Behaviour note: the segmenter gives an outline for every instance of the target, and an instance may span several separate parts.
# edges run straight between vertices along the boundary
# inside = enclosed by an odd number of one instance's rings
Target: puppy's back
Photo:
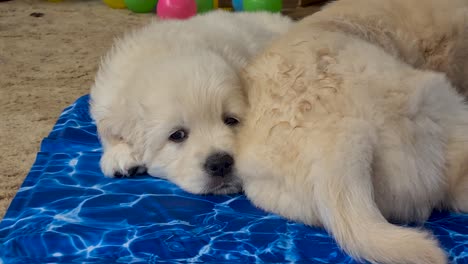
[[[302,25],[307,26],[320,24],[326,30],[343,32],[365,40],[379,46],[394,56],[416,68],[433,70],[446,73],[453,84],[463,93],[468,92],[468,82],[465,77],[468,73],[468,52],[465,47],[468,43],[468,2],[463,0],[449,0],[445,1],[429,0],[385,0],[381,1],[363,0],[340,0],[325,6],[323,10],[305,19],[308,23]]]

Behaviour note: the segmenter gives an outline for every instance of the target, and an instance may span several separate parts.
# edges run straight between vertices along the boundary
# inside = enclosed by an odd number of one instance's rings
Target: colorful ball
[[[127,8],[126,7],[124,0],[103,0],[105,4],[112,8],[119,9]]]
[[[165,19],[186,19],[197,14],[197,5],[195,0],[159,0],[157,6],[157,14],[160,18]]]
[[[243,11],[243,0],[232,0],[232,5],[235,11]]]
[[[214,9],[214,4],[213,0],[196,0],[197,8],[197,13],[204,13],[210,11]]]
[[[280,12],[282,9],[282,0],[243,0],[243,10],[246,11],[261,11]]]
[[[125,3],[128,9],[136,13],[148,13],[153,11],[158,1],[156,0],[124,0]]]

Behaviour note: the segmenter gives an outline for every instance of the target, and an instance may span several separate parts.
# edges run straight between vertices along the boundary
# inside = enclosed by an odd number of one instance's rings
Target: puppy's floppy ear
[[[239,73],[239,76],[241,80],[242,93],[243,93],[247,100],[246,100],[249,106],[250,104],[250,99],[249,101],[250,96],[249,95],[250,89],[252,89],[251,85],[253,85],[253,79],[247,68],[242,68]]]
[[[141,122],[142,116],[138,114],[144,111],[135,106],[125,107],[119,106],[96,106],[92,108],[94,118],[95,118],[98,131],[101,139],[110,143],[115,142],[115,143],[123,141],[128,143],[134,140],[131,139],[136,137],[139,131],[138,127]]]
[[[136,109],[135,110],[139,119],[144,121],[145,115],[146,117],[149,111],[149,106],[147,105],[143,102],[138,101],[135,106]]]
[[[247,96],[249,105],[250,105],[258,99],[265,89],[269,91],[270,86],[276,84],[276,74],[278,71],[277,67],[279,67],[281,63],[281,56],[275,53],[271,52],[266,52],[259,55],[250,62],[245,68],[240,71],[240,75],[245,92]]]

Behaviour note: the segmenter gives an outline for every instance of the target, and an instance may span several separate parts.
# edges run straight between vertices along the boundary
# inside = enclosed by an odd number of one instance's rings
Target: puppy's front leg
[[[377,136],[374,128],[366,122],[352,119],[344,121],[337,130],[339,134],[332,135],[330,143],[331,149],[324,158],[323,173],[314,183],[316,187],[315,197],[319,210],[319,216],[324,226],[334,236],[337,241],[349,254],[358,259],[363,258],[375,263],[402,264],[441,264],[447,262],[446,256],[436,241],[427,233],[413,229],[396,226],[387,222],[380,212],[373,198],[373,187],[371,179],[372,164],[374,152],[373,150],[377,143]]]
[[[115,177],[119,178],[124,177],[130,177],[140,173],[144,173],[146,169],[141,165],[136,156],[131,146],[123,140],[115,136],[104,133],[100,133],[100,139],[103,146],[103,154],[100,161],[100,166],[102,171],[105,176],[110,177]]]

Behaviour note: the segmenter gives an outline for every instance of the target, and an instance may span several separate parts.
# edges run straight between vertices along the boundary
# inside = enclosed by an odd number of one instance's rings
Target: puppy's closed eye
[[[226,124],[228,126],[234,126],[238,125],[240,121],[235,117],[231,116],[225,116],[223,119],[224,124]]]

